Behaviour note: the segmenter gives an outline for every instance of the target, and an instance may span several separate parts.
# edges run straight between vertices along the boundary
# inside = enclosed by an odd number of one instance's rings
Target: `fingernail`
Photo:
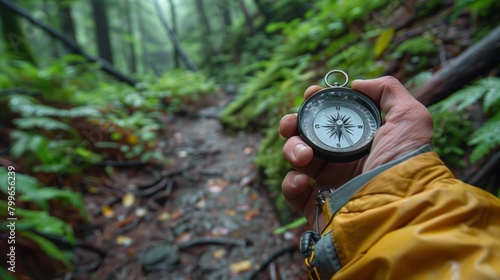
[[[295,175],[293,178],[292,182],[293,186],[297,186],[299,180],[301,176],[302,175]]]
[[[301,143],[297,144],[293,149],[293,154],[296,159],[299,158],[300,153],[301,153],[308,148],[307,146]]]

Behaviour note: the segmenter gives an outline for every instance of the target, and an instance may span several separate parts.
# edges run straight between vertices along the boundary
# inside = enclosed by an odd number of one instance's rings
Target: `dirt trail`
[[[257,169],[253,163],[260,139],[258,135],[242,132],[230,137],[224,133],[217,117],[229,100],[228,96],[218,96],[208,100],[203,100],[201,107],[183,117],[173,116],[167,120],[167,129],[159,146],[172,161],[166,166],[155,169],[114,169],[109,176],[108,188],[102,192],[85,196],[86,203],[93,217],[92,222],[95,226],[87,231],[86,242],[107,253],[104,259],[86,249],[78,253],[76,272],[72,276],[77,279],[88,279],[92,275],[96,279],[306,279],[302,258],[297,250],[298,232],[289,232],[283,235],[273,235],[273,230],[279,227],[279,222],[260,180]]]

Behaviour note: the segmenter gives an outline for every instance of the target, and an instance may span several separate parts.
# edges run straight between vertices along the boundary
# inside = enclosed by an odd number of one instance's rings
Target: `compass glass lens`
[[[337,106],[331,107],[322,110],[315,116],[313,126],[314,124],[314,132],[320,141],[329,146],[339,148],[346,148],[354,146],[362,138],[364,129],[364,124],[358,113],[351,109],[344,107]]]
[[[298,116],[298,128],[301,136],[314,150],[317,155],[327,160],[336,162],[349,161],[359,158],[368,153],[375,133],[381,124],[381,118],[377,107],[368,97],[356,91],[347,88],[331,87],[317,92],[305,101],[299,109]]]

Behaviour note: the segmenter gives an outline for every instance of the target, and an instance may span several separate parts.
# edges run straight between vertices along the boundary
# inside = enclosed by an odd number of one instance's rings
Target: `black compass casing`
[[[298,113],[298,129],[301,137],[313,150],[316,157],[332,162],[350,162],[361,158],[370,152],[371,145],[376,131],[381,125],[382,120],[380,112],[375,103],[368,97],[362,93],[346,87],[332,86],[321,90],[315,93],[305,101],[300,107]]]

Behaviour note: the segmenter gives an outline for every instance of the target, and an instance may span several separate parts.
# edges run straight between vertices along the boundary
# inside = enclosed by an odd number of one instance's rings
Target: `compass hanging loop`
[[[347,85],[349,80],[348,74],[341,70],[331,70],[326,74],[324,78],[325,84],[329,87],[343,87]],[[339,73],[344,75],[345,77],[345,82],[341,85],[340,86],[338,82],[334,82],[334,84],[333,85],[328,82],[328,77],[332,74],[336,74],[334,73]]]

